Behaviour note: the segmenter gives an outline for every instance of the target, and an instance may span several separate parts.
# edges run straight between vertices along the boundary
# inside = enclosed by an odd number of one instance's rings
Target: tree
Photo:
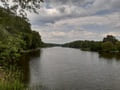
[[[8,9],[6,10],[12,12],[17,15],[18,15],[18,12],[20,16],[25,16],[26,15],[26,11],[37,13],[38,13],[37,10],[38,9],[40,8],[40,3],[44,1],[42,0],[0,0],[1,5],[0,6],[1,7],[6,8],[4,9]]]
[[[102,43],[102,44],[101,48],[102,46],[102,51],[106,52],[110,52],[115,51],[115,47],[113,43],[108,41],[109,42],[106,42]]]
[[[119,52],[120,52],[120,41],[116,42],[116,47]]]
[[[101,51],[101,44],[103,43],[99,42],[92,42],[92,44],[90,46],[90,50],[93,51]]]
[[[103,41],[104,42],[112,42],[114,44],[118,41],[115,37],[111,35],[106,35],[108,36],[104,38]]]

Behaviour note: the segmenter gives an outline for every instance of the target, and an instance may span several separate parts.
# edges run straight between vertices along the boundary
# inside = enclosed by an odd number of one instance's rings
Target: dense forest
[[[20,63],[22,59],[20,58],[25,54],[35,49],[40,48],[44,46],[44,44],[41,39],[39,32],[37,32],[31,29],[31,25],[26,17],[22,15],[17,15],[17,13],[13,11],[15,7],[12,10],[6,6],[5,7],[1,7],[0,5],[0,90],[28,90],[26,86],[23,82],[24,78],[23,76],[25,71],[23,70],[22,65]],[[23,6],[24,1],[19,1],[19,0],[14,3],[20,2],[18,4],[18,5],[22,3],[22,6]],[[2,0],[1,3],[3,2],[3,4],[9,2],[5,0]],[[29,1],[34,3],[33,7],[35,4],[36,6],[36,0],[35,1]],[[24,7],[21,7],[22,9],[26,9]],[[24,14],[24,11],[23,13],[21,12],[20,14]],[[14,10],[17,11],[18,9]],[[39,4],[38,1],[37,4]],[[29,6],[26,4],[25,4],[25,5]],[[33,8],[34,10],[34,7]]]
[[[31,25],[25,18],[17,16],[14,14],[6,10],[7,9],[0,8],[0,59],[2,63],[2,61],[4,62],[5,60],[10,61],[17,60],[17,59],[21,54],[22,52],[26,50],[33,49],[40,47],[42,47],[43,43],[41,39],[41,37],[38,32],[31,30]]]
[[[120,41],[118,41],[115,37],[111,35],[107,35],[103,40],[104,41],[87,41],[89,40],[81,41],[76,41],[68,43],[61,45],[64,47],[79,48],[83,50],[93,51],[106,52],[120,52]]]

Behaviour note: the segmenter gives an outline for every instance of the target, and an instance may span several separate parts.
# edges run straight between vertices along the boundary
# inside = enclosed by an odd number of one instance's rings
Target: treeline
[[[61,45],[64,47],[79,48],[83,50],[92,51],[107,52],[120,52],[120,41],[118,41],[115,37],[111,35],[107,35],[103,40],[104,41],[87,41],[89,40],[81,41],[76,41],[68,43]]]
[[[61,44],[49,43],[44,43],[43,47],[50,47],[61,46]]]
[[[38,32],[34,31],[31,30],[31,25],[27,20],[27,19],[16,16],[12,13],[2,8],[0,8],[0,62],[7,60],[7,61],[16,60],[17,57],[19,57],[21,52],[25,50],[39,48],[37,47],[42,47],[43,45],[43,41],[42,43],[41,37]]]

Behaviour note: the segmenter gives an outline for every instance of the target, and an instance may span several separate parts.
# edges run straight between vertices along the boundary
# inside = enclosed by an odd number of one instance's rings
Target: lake
[[[96,52],[82,51],[79,49],[68,48],[58,47],[54,47],[50,48],[43,48],[39,50],[32,52],[24,56],[23,60],[25,65],[24,64],[25,76],[25,83],[28,84],[29,87],[43,85],[49,88],[63,90],[120,90],[120,57],[119,53],[118,55],[103,53],[105,54],[100,54]]]

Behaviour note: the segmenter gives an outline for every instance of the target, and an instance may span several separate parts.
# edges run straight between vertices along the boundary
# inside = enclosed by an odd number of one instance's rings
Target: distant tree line
[[[64,47],[79,48],[83,50],[95,51],[104,52],[120,52],[120,41],[115,38],[115,37],[111,35],[107,35],[103,40],[104,41],[87,41],[89,40],[81,41],[76,41],[64,44],[65,45],[61,45]]]

